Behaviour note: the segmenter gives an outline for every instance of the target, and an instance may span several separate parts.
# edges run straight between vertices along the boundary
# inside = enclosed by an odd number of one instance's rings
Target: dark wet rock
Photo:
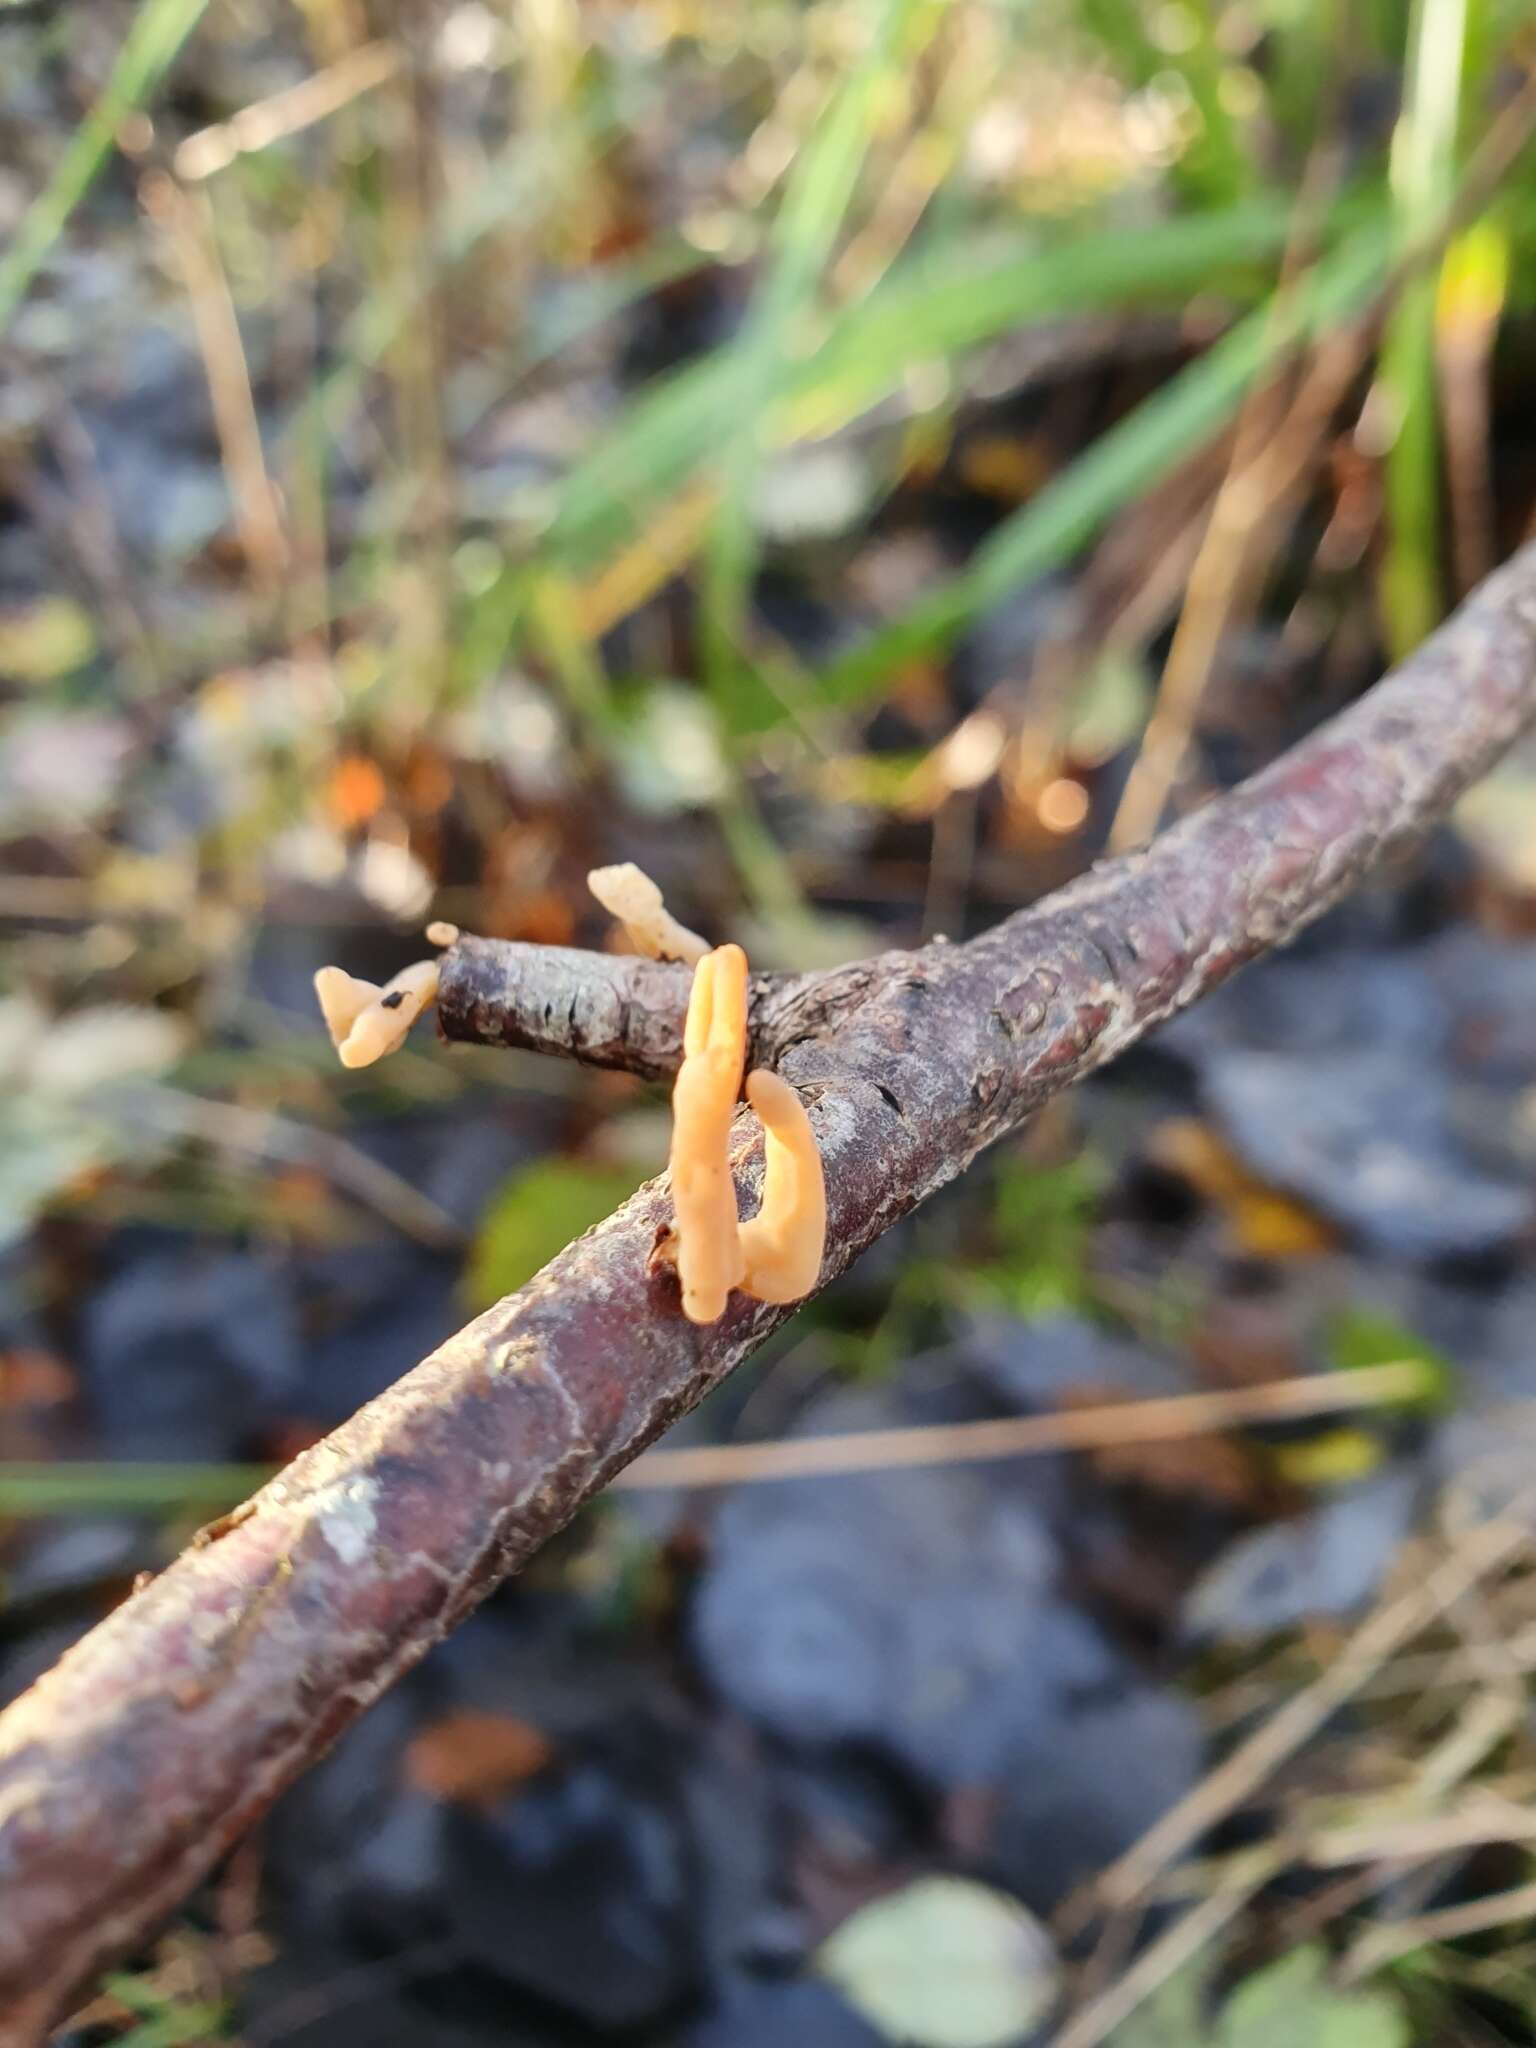
[[[788,1742],[812,1745],[872,1743],[940,1783],[986,1774],[1004,1741],[1013,1698],[1033,1702],[1032,1645],[1052,1594],[1059,1553],[1046,1521],[1024,1491],[974,1467],[862,1475],[832,1486],[818,1480],[741,1489],[725,1503],[716,1526],[714,1554],[694,1611],[694,1640],[713,1683],[740,1712]],[[908,1420],[877,1401],[839,1397],[817,1404],[812,1420],[824,1429],[848,1429]]]
[[[1372,1050],[1333,1053],[1325,1059],[1272,1052],[1225,1052],[1207,1061],[1202,1081],[1208,1099],[1245,1162],[1261,1177],[1298,1196],[1371,1248],[1393,1257],[1432,1260],[1487,1254],[1514,1240],[1533,1220],[1530,1190],[1481,1170],[1451,1132],[1449,1088],[1443,1076],[1407,1053]]]
[[[1423,1488],[1420,1474],[1409,1467],[1387,1470],[1318,1503],[1302,1516],[1245,1535],[1227,1548],[1190,1592],[1184,1608],[1183,1631],[1191,1641],[1240,1641],[1286,1629],[1315,1616],[1347,1620],[1373,1600],[1410,1530]]]
[[[8,1562],[5,1574],[5,1607],[13,1618],[18,1609],[35,1609],[94,1595],[132,1576],[149,1561],[144,1525],[136,1519],[91,1518],[78,1520],[45,1521],[34,1525],[20,1552]]]
[[[556,1766],[489,1813],[453,1809],[446,1819],[454,1872],[449,1901],[453,1932],[467,1961],[598,2028],[634,2027],[653,2021],[697,1988],[700,1973],[696,1902],[700,1873],[677,1799],[676,1758],[647,1745],[615,1745]]]
[[[595,1633],[581,1601],[566,1590],[536,1592],[522,1581],[509,1588],[446,1643],[421,1674],[432,1713],[486,1713],[512,1718],[539,1732],[553,1753],[552,1785],[565,1769],[595,1767],[613,1782],[615,1806],[648,1811],[653,1839],[664,1829],[690,1871],[708,1871],[690,1906],[696,1949],[712,1972],[758,1950],[772,1878],[773,1788],[741,1733],[692,1713],[654,1665]]]
[[[1013,1411],[1025,1413],[1054,1409],[1084,1388],[1112,1388],[1124,1394],[1146,1399],[1188,1390],[1187,1376],[1174,1361],[1081,1316],[1061,1314],[1028,1321],[997,1315],[979,1315],[969,1318],[965,1348],[975,1369]]]
[[[830,1987],[813,1980],[778,1981],[744,1978],[728,1984],[715,2007],[682,2036],[682,2048],[884,2048],[884,2038]]]
[[[269,1833],[272,1867],[285,1917],[299,1927],[337,1942],[357,1938],[371,1922],[376,1896],[387,1922],[403,1898],[425,1899],[442,1890],[447,1867],[440,1842],[418,1834],[412,1844],[416,1861],[401,1860],[410,1823],[395,1828],[382,1850],[369,1852],[375,1837],[389,1828],[396,1801],[414,1797],[403,1785],[402,1758],[422,1713],[418,1679],[411,1679],[384,1695],[275,1807]],[[357,1875],[371,1856],[372,1875],[365,1883]]]
[[[1317,1056],[1391,1050],[1430,1057],[1444,1041],[1450,1022],[1448,1007],[1421,954],[1405,949],[1353,950],[1314,958],[1287,951],[1260,960],[1161,1030],[1157,1043],[1200,1066],[1220,1053],[1235,1050]]]
[[[0,1707],[7,1705],[27,1690],[83,1638],[98,1617],[88,1613],[80,1613],[63,1620],[40,1627],[33,1627],[13,1645],[5,1648],[0,1640]]]
[[[1424,967],[1450,1015],[1450,1053],[1457,1066],[1472,1077],[1504,1088],[1523,1087],[1536,1080],[1536,945],[1494,938],[1469,926],[1449,932],[1424,951]]]
[[[1480,1403],[1460,1409],[1441,1426],[1431,1447],[1434,1475],[1445,1485],[1459,1518],[1484,1518],[1511,1512],[1530,1519],[1530,1474],[1536,1463],[1536,1401],[1518,1399]]]
[[[1464,1326],[1459,1335],[1440,1340],[1459,1370],[1469,1406],[1536,1399],[1536,1274],[1524,1273],[1496,1298],[1474,1330]]]
[[[599,2029],[645,2027],[773,1945],[763,1939],[773,1903],[768,1783],[747,1746],[693,1716],[657,1673],[590,1636],[569,1599],[521,1592],[498,1599],[371,1712],[282,1803],[274,1820],[273,1865],[279,1891],[302,1926],[342,1946],[390,1956],[428,1938],[451,1944],[463,1971],[510,2011],[552,2014]],[[491,1739],[497,1721],[525,1724],[529,1758],[509,1787]],[[441,1780],[442,1741],[451,1736],[466,1747],[487,1743],[484,1776],[471,1760],[458,1790]]]
[[[797,1844],[810,1848],[826,1865],[847,1870],[891,1868],[902,1864],[931,1842],[933,1833],[932,1801],[923,1799],[907,1774],[871,1749],[785,1750],[772,1759],[773,1784],[780,1811]]]
[[[465,1101],[448,1114],[437,1112],[379,1120],[352,1128],[351,1142],[412,1186],[466,1234],[474,1230],[507,1177],[554,1144],[561,1110],[554,1098],[530,1095]]]
[[[102,1439],[120,1457],[220,1460],[248,1455],[261,1428],[292,1410],[306,1376],[293,1297],[284,1268],[272,1260],[237,1252],[206,1253],[189,1242],[182,1250],[153,1253],[124,1267],[89,1299],[82,1318],[80,1340],[82,1374]]]
[[[467,1320],[459,1291],[461,1260],[383,1236],[377,1242],[339,1247],[304,1257],[299,1266],[299,1289],[306,1332],[306,1370],[291,1411],[329,1425],[341,1421],[423,1359]]]
[[[449,1842],[450,1815],[441,1802],[404,1787],[382,1807],[377,1823],[360,1840],[347,1873],[347,1927],[372,1942],[407,1944],[428,1932],[441,1932],[449,1925],[449,1905],[454,1875]]]
[[[695,1646],[714,1686],[735,1708],[800,1756],[820,1754],[834,1771],[849,1751],[882,1758],[937,1796],[982,1793],[997,1807],[991,1854],[1028,1905],[1049,1911],[1077,1879],[1117,1853],[1198,1775],[1202,1751],[1199,1723],[1188,1703],[1149,1684],[1095,1622],[1062,1600],[1056,1588],[1061,1556],[1045,1515],[1013,1474],[977,1467],[948,1468],[741,1489],[725,1503],[693,1619]],[[809,1420],[829,1429],[912,1419],[877,1399],[838,1397],[817,1403]],[[881,1815],[844,1822],[849,1852],[899,1850],[895,1802]]]
[[[951,674],[961,699],[969,708],[999,685],[1027,673],[1042,646],[1054,636],[1070,632],[1080,619],[1081,602],[1065,579],[1050,576],[1021,586],[976,618],[956,650]]]
[[[243,2048],[549,2048],[568,2048],[553,2031],[541,2028],[507,1998],[486,1997],[480,1986],[467,1984],[463,1961],[438,1937],[417,1935],[386,1956],[318,1942],[306,1932],[286,1932],[271,1963],[251,1973],[240,1986],[239,2038]]]
[[[1204,1736],[1195,1708],[1181,1695],[1149,1685],[1122,1667],[1117,1676],[1060,1694],[1053,1712],[1020,1732],[998,1776],[1000,1797],[985,1861],[1000,1881],[1036,1913],[1047,1917],[1076,1886],[1105,1868],[1195,1784],[1204,1770]]]

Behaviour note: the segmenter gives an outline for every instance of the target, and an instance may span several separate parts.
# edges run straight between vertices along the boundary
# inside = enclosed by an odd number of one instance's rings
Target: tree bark
[[[674,1275],[651,1256],[671,1213],[665,1180],[654,1182],[196,1541],[0,1716],[0,2044],[37,2042],[99,1969],[150,1933],[258,1815],[337,1735],[643,1448],[719,1383],[793,1311],[737,1300],[718,1325],[696,1329],[680,1315]],[[830,1239],[821,1284],[1040,1105],[1328,909],[1377,859],[1408,850],[1536,715],[1536,545],[1507,565],[1393,677],[1242,787],[1205,807],[1143,851],[1103,866],[970,944],[891,953],[826,974],[759,983],[753,994],[754,1057],[784,1073],[805,1099],[827,1166]],[[549,1048],[659,1076],[675,1065],[687,971],[620,959],[464,941],[445,957],[440,1014],[449,1036]],[[761,1144],[745,1116],[735,1131],[734,1168],[746,1208],[761,1181]]]

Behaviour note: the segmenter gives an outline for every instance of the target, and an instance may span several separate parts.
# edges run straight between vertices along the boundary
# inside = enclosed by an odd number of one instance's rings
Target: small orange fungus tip
[[[417,1017],[437,999],[439,967],[435,960],[414,963],[393,977],[384,987],[350,976],[338,967],[324,967],[315,974],[315,986],[323,1017],[342,1064],[350,1069],[359,1069],[400,1048]]]
[[[342,829],[348,831],[359,829],[375,816],[384,805],[388,792],[383,775],[376,763],[359,755],[345,755],[336,762],[331,774],[328,794],[330,810],[335,823]]]
[[[729,945],[705,954],[696,968],[684,1030],[685,1055],[673,1092],[674,1126],[670,1160],[677,1233],[677,1265],[685,1315],[696,1324],[713,1323],[723,1313],[730,1289],[740,1282],[742,1267],[733,1184],[728,1165],[729,1133],[741,1087],[745,1061],[747,1013],[747,962],[740,947]]]
[[[586,881],[593,896],[622,925],[624,937],[634,952],[646,958],[680,961],[697,966],[709,953],[708,942],[679,923],[666,909],[660,887],[634,863],[622,863],[590,870]]]
[[[458,941],[461,935],[459,927],[449,921],[437,920],[427,926],[425,936],[429,944],[441,948],[451,947]]]
[[[674,1122],[671,1164],[676,1230],[668,1255],[676,1260],[685,1316],[697,1324],[713,1323],[722,1315],[733,1287],[763,1302],[789,1304],[810,1292],[819,1274],[827,1236],[824,1173],[810,1121],[793,1087],[766,1069],[755,1070],[745,1083],[749,1102],[765,1127],[765,1171],[760,1209],[750,1223],[739,1223],[729,1159],[730,1132],[742,1087],[747,1035],[747,961],[741,947],[729,944],[705,955],[696,968],[684,1030],[684,1056],[673,1094]]]
[[[809,1117],[794,1088],[773,1072],[758,1068],[746,1078],[747,1099],[763,1124],[765,1136],[765,1173],[759,1213],[739,1229],[745,1269],[743,1287],[750,1296],[767,1303],[788,1304],[809,1294],[819,1275],[825,1248],[827,1220],[824,1172]]]
[[[1006,751],[1007,731],[1002,720],[991,710],[979,710],[962,721],[937,752],[945,787],[952,792],[979,789],[997,772]]]
[[[1048,783],[1037,798],[1037,816],[1047,831],[1063,836],[1079,829],[1087,818],[1089,807],[1089,793],[1081,783],[1070,777],[1059,777]]]
[[[325,966],[314,975],[314,985],[321,1012],[333,1044],[339,1049],[350,1033],[359,1016],[382,992],[378,985],[352,976],[338,966]]]

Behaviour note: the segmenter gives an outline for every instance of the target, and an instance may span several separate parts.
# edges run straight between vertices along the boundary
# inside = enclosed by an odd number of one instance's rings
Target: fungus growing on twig
[[[329,1034],[343,1065],[354,1069],[367,1066],[400,1048],[417,1018],[437,1000],[440,966],[435,960],[412,963],[382,986],[348,974],[337,966],[324,966],[314,975],[314,987]],[[457,926],[439,920],[426,928],[428,942],[444,948],[455,943],[460,935]]]
[[[747,961],[740,946],[728,945],[706,953],[696,966],[685,1024],[684,1057],[673,1092],[674,1125],[670,1159],[677,1230],[675,1253],[685,1315],[695,1323],[712,1323],[723,1313],[730,1289],[739,1283],[743,1269],[734,1190],[728,1162],[729,1133],[741,1089],[745,1058],[747,1010]]]
[[[338,967],[324,967],[315,974],[315,987],[322,1013],[342,1064],[351,1069],[366,1067],[402,1045],[414,1021],[437,999],[439,972],[437,961],[422,961],[403,969],[382,987],[351,976]]]
[[[744,1225],[739,1222],[729,1163],[730,1130],[742,1086],[747,1032],[747,962],[740,946],[728,945],[706,954],[696,968],[684,1030],[685,1056],[673,1094],[674,1126],[671,1159],[676,1235],[670,1254],[677,1265],[685,1315],[695,1323],[712,1323],[723,1313],[732,1287],[768,1303],[789,1303],[808,1294],[819,1273],[825,1245],[826,1207],[822,1165],[808,1117],[793,1087],[766,1069],[755,1070],[746,1080],[746,1097],[764,1125],[766,1166],[759,1214]]]
[[[765,1173],[758,1215],[739,1226],[739,1239],[744,1261],[743,1291],[764,1303],[787,1304],[808,1295],[819,1274],[825,1247],[827,1219],[824,1174],[810,1120],[795,1089],[768,1069],[756,1069],[746,1078],[746,1097],[765,1128]]]
[[[374,983],[351,976],[338,966],[325,966],[314,975],[314,986],[324,1020],[334,1046],[340,1051],[361,1014],[378,999],[382,989]]]
[[[625,940],[634,953],[647,958],[678,961],[697,966],[710,951],[706,941],[682,925],[666,910],[661,888],[634,863],[623,863],[590,870],[586,881],[593,895],[621,924]]]

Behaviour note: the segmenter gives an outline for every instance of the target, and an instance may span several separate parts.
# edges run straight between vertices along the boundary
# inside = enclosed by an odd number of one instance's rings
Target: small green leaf
[[[1014,1313],[1030,1318],[1086,1308],[1090,1301],[1088,1259],[1096,1205],[1102,1186],[1102,1174],[1095,1160],[1085,1157],[1047,1168],[1011,1162],[999,1168],[992,1234],[995,1256],[975,1272],[980,1285]]]
[[[1211,2004],[1210,1984],[1217,1958],[1205,1948],[1178,1969],[1108,2036],[1106,2048],[1213,2048],[1207,2019]]]
[[[1325,1339],[1328,1362],[1335,1371],[1354,1371],[1378,1365],[1407,1361],[1419,1362],[1424,1368],[1423,1400],[1429,1405],[1444,1406],[1454,1391],[1455,1368],[1453,1362],[1433,1345],[1386,1312],[1371,1308],[1347,1307],[1331,1317],[1326,1328]]]
[[[1072,757],[1079,766],[1095,767],[1113,758],[1145,725],[1152,686],[1145,662],[1132,650],[1110,646],[1103,650],[1087,671],[1074,695],[1067,743]]]
[[[68,676],[86,665],[96,652],[96,636],[90,618],[75,601],[57,595],[41,597],[27,605],[0,613],[0,678],[24,684],[43,684]]]
[[[1037,2026],[1056,2001],[1059,1977],[1056,1953],[1040,1924],[1015,1900],[971,1880],[930,1876],[865,1906],[841,1925],[819,1951],[817,1967],[889,2041],[911,2048],[1002,2048]]]
[[[1373,1989],[1338,1990],[1327,1981],[1328,1957],[1321,1945],[1313,1944],[1297,1949],[1245,1980],[1234,1992],[1223,2009],[1212,2048],[1342,2048],[1407,2048],[1409,2036],[1405,2012],[1389,1992]]]
[[[475,1308],[485,1308],[520,1287],[562,1249],[608,1214],[635,1190],[640,1176],[620,1169],[566,1160],[547,1160],[512,1176],[489,1206],[472,1249],[464,1283],[466,1294]]]
[[[1327,1982],[1328,1956],[1321,1944],[1296,1949],[1242,1981],[1213,2017],[1210,1984],[1218,1960],[1206,1952],[1193,1958],[1108,2037],[1107,2048],[1406,2048],[1410,2037],[1405,2012],[1390,1992],[1371,1988],[1340,1990]]]

